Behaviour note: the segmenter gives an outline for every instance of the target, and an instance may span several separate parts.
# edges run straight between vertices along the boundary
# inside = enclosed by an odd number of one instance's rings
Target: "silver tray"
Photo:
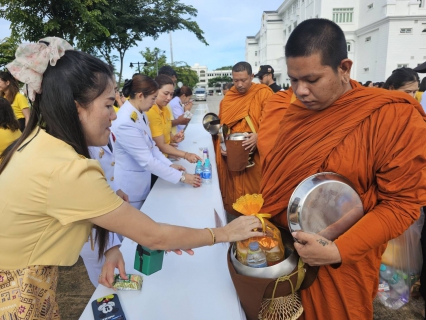
[[[287,211],[287,216],[290,232],[301,231],[319,234],[324,237],[333,241],[355,224],[364,214],[363,206],[359,196],[349,181],[341,175],[330,172],[323,172],[311,176],[302,181],[295,189],[290,199]]]

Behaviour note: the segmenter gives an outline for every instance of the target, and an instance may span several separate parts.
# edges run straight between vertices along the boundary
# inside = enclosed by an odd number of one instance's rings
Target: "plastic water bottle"
[[[247,265],[250,267],[256,268],[260,268],[267,267],[267,262],[265,253],[262,250],[259,246],[258,242],[254,241],[249,244],[249,249],[247,255]]]
[[[203,171],[203,167],[201,161],[202,160],[198,160],[197,164],[196,165],[195,171],[195,175],[199,176],[201,178]]]
[[[380,277],[384,280],[388,281],[392,279],[394,275],[395,272],[394,272],[393,268],[390,267],[385,265],[386,264],[381,264],[380,267]]]
[[[409,290],[408,286],[406,285],[405,281],[402,276],[399,276],[397,281],[394,283],[392,283],[390,284],[391,288],[395,290],[399,295],[403,295],[403,294],[408,292]]]
[[[204,184],[211,184],[212,180],[212,168],[209,159],[206,159],[203,168],[202,174],[201,176],[203,185]]]

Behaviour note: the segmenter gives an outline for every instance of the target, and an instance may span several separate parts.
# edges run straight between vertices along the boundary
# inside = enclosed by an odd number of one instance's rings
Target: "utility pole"
[[[173,55],[172,40],[172,33],[173,32],[169,31],[170,41],[170,46],[171,60],[171,64],[173,67]]]

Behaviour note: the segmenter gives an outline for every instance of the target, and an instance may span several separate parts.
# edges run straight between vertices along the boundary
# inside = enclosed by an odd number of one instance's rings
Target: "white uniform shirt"
[[[117,118],[112,124],[112,130],[116,136],[115,151],[115,167],[114,171],[115,181],[126,194],[128,194],[130,202],[145,200],[150,190],[151,178],[152,173],[165,180],[174,183],[178,183],[182,175],[181,172],[171,167],[172,162],[166,158],[158,148],[152,138],[147,116],[134,108],[130,102],[126,101],[117,113]]]
[[[180,116],[184,114],[184,107],[181,103],[181,102],[180,98],[176,96],[176,97],[172,99],[169,103],[173,113],[174,119],[176,119]],[[185,125],[177,125],[177,132],[179,132],[185,128]]]
[[[88,148],[92,159],[95,159],[99,161],[101,166],[103,170],[107,181],[113,191],[116,192],[119,188],[116,187],[117,184],[114,182],[115,178],[114,175],[115,159],[113,149],[114,151],[115,144],[114,139],[112,133],[109,139],[112,150],[108,147],[108,145],[100,147],[95,147],[91,146]]]

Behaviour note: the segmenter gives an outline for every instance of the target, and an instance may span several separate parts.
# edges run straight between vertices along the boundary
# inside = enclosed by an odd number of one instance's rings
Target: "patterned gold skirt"
[[[56,291],[58,276],[58,266],[31,266],[23,269],[13,270],[0,270],[0,320],[24,320],[60,319],[56,297]]]

